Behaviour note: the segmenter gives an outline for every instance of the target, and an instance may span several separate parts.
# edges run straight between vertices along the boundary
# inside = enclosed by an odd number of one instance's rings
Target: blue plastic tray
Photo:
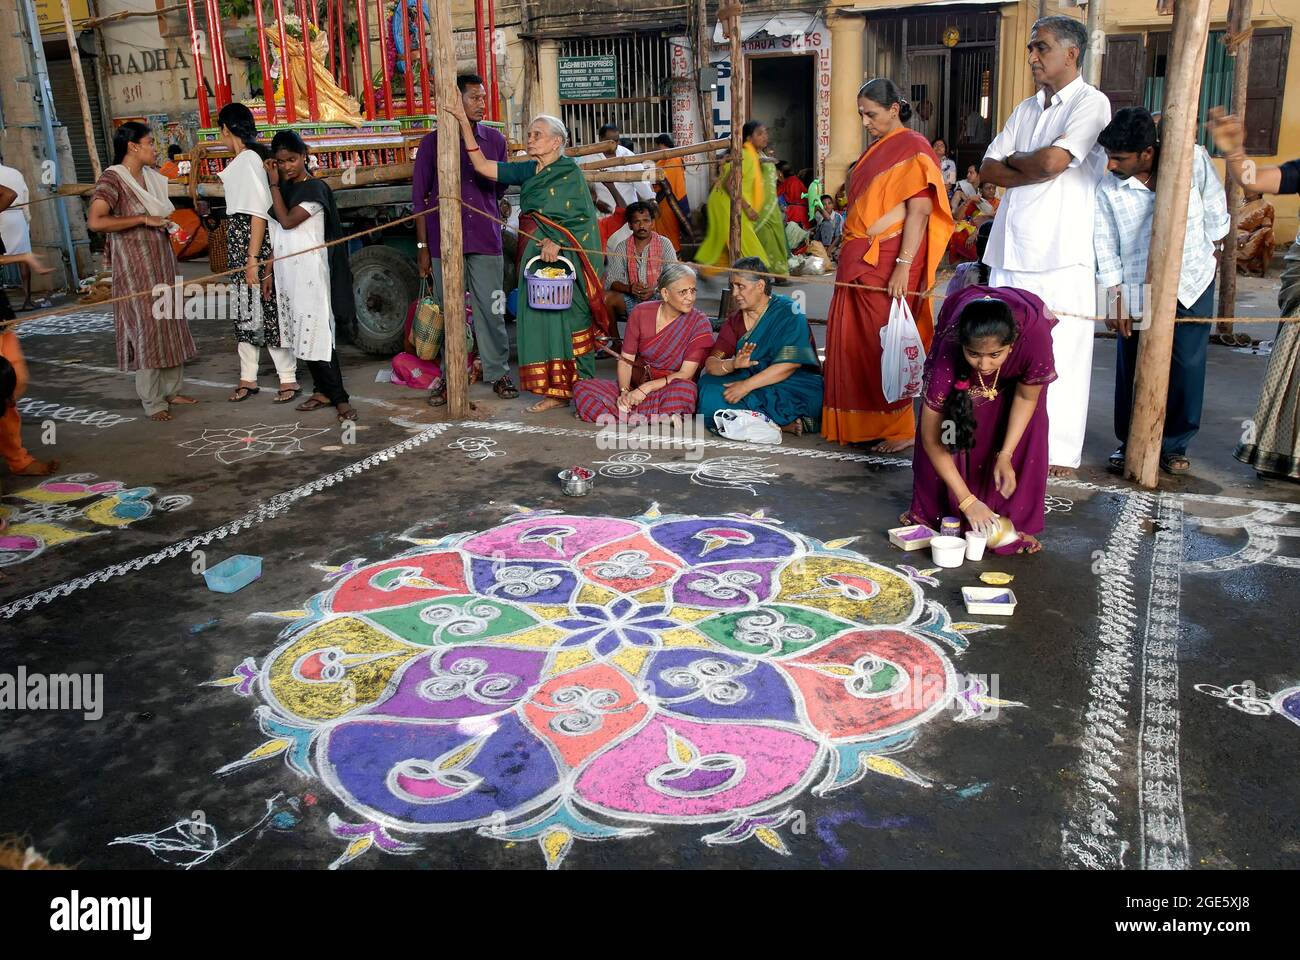
[[[208,588],[212,591],[222,593],[234,593],[261,577],[262,569],[262,558],[257,556],[243,555],[235,555],[206,570],[204,576]]]

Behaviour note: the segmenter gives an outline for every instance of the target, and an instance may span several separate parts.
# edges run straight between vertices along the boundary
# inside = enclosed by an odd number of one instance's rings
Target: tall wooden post
[[[696,19],[697,27],[695,41],[696,77],[702,76],[707,68],[711,66],[712,35],[707,14],[707,0],[697,0]],[[706,92],[696,89],[701,125],[701,138],[706,141],[714,139],[713,128],[713,106],[711,101],[706,101]]]
[[[89,105],[86,85],[78,46],[69,7],[68,0],[61,0],[62,13],[75,82],[77,87],[86,140],[94,178],[97,182],[101,173],[100,159]]]
[[[1134,406],[1126,450],[1126,476],[1151,489],[1158,485],[1159,463],[1166,406],[1179,283],[1191,182],[1192,160],[1201,80],[1208,34],[1211,0],[1183,0],[1175,5],[1162,119],[1162,150],[1158,168],[1144,314],[1149,326],[1142,330],[1139,342],[1134,391]]]
[[[1219,316],[1235,316],[1235,306],[1237,279],[1237,234],[1243,195],[1243,188],[1225,170],[1225,191],[1230,220],[1229,232],[1224,239],[1221,254],[1217,312]],[[1250,40],[1246,38],[1228,50],[1229,56],[1235,57],[1231,112],[1245,120],[1250,59]],[[1251,0],[1231,0],[1228,17],[1228,34],[1230,38],[1241,34],[1249,28]],[[1218,323],[1215,331],[1222,335],[1231,335],[1232,323]]]
[[[469,413],[466,341],[463,333],[466,322],[464,264],[462,255],[461,140],[458,124],[442,106],[456,102],[459,95],[456,85],[457,65],[449,4],[435,1],[431,4],[434,74],[437,84],[437,100],[440,107],[437,124],[437,160],[439,196],[436,200],[439,206],[444,329],[443,366],[447,387],[449,413],[454,418],[465,418]]]
[[[725,24],[730,47],[731,71],[730,85],[731,105],[731,170],[728,190],[731,204],[731,213],[729,237],[729,255],[733,260],[739,257],[741,248],[742,225],[743,163],[743,127],[746,121],[745,112],[745,78],[746,74],[741,35],[741,5],[737,2],[727,2],[718,10],[718,16]]]

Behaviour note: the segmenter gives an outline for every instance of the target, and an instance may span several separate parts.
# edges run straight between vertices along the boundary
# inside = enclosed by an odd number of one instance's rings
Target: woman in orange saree
[[[680,251],[684,239],[688,242],[694,241],[690,223],[690,206],[687,194],[684,162],[681,156],[657,161],[656,166],[663,171],[663,179],[656,185],[657,205],[656,231],[669,239],[675,251]],[[663,133],[655,140],[658,147],[669,148],[675,146],[671,137]]]
[[[881,77],[864,84],[858,95],[859,112],[873,141],[854,166],[848,188],[848,206],[835,290],[829,307],[822,430],[826,439],[845,443],[875,440],[877,452],[898,452],[913,445],[916,427],[911,399],[888,404],[883,394],[881,332],[888,322],[892,299],[906,297],[927,350],[934,330],[929,301],[915,294],[930,289],[954,227],[938,160],[925,136],[905,127],[912,110],[893,82]]]

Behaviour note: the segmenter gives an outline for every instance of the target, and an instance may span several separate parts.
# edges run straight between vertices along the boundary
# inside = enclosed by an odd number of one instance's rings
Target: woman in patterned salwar
[[[118,369],[136,372],[136,390],[146,414],[154,421],[171,420],[170,406],[197,403],[181,393],[184,362],[198,354],[184,315],[172,316],[173,310],[155,310],[154,288],[161,286],[172,288],[179,272],[167,230],[168,216],[174,209],[167,195],[167,180],[154,169],[156,151],[150,126],[130,120],[120,126],[113,137],[115,161],[97,180],[88,213],[88,228],[109,235],[106,257],[112,271],[114,299],[114,315]],[[167,304],[175,303],[173,296],[167,296]]]
[[[924,345],[928,350],[934,326],[928,300],[918,295],[932,287],[938,266],[945,253],[954,226],[938,160],[927,138],[905,126],[912,110],[892,81],[880,77],[862,85],[857,106],[873,142],[855,164],[848,187],[848,205],[835,288],[829,308],[826,341],[826,388],[822,427],[826,439],[842,443],[878,441],[871,449],[881,453],[898,452],[914,445],[915,421],[911,398],[889,402],[883,393],[881,332],[888,324],[893,300],[906,298]]]
[[[476,146],[467,152],[478,174],[499,183],[520,186],[519,296],[517,310],[517,346],[522,388],[543,398],[528,409],[535,413],[567,406],[578,380],[594,377],[597,336],[609,338],[610,326],[601,278],[604,263],[598,226],[598,215],[581,167],[563,152],[569,135],[560,119],[541,114],[530,123],[527,133],[528,160],[519,162],[489,162]],[[572,303],[565,311],[537,310],[529,305],[523,267],[537,255],[540,263],[555,264],[563,254],[577,266]],[[463,143],[476,143],[463,108],[457,101],[446,109],[460,123]]]
[[[697,289],[696,272],[682,263],[665,264],[657,279],[656,298],[635,306],[629,316],[618,366],[617,383],[602,379],[580,380],[575,386],[575,403],[578,418],[590,422],[686,417],[695,413],[697,400],[696,378],[715,340],[709,319],[694,307]]]

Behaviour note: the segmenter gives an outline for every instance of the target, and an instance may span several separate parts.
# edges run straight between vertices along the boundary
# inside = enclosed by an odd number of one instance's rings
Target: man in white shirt
[[[1121,447],[1110,456],[1110,467],[1123,470],[1133,402],[1133,388],[1141,326],[1131,319],[1149,315],[1150,305],[1143,302],[1150,250],[1160,143],[1154,117],[1142,107],[1121,108],[1099,137],[1112,175],[1105,177],[1098,190],[1094,241],[1097,263],[1097,287],[1106,290],[1117,308],[1106,310],[1107,327],[1118,332],[1115,395],[1115,429]],[[1211,317],[1215,308],[1216,243],[1228,234],[1230,223],[1225,192],[1206,149],[1196,145],[1193,151],[1191,184],[1176,307],[1177,317]],[[1186,450],[1200,427],[1210,327],[1209,323],[1182,323],[1175,326],[1160,459],[1162,470],[1181,475],[1191,469]]]
[[[592,184],[597,210],[602,214],[623,213],[630,204],[637,201],[653,202],[656,198],[650,181],[645,181]],[[600,159],[635,156],[634,152],[618,143],[613,151],[602,154],[594,154],[576,159],[580,165]],[[616,123],[607,123],[598,130],[598,141],[611,140],[618,142],[622,131]],[[631,235],[631,230],[625,224],[625,219],[622,226],[609,238],[608,245],[623,241]],[[640,171],[646,167],[642,164],[629,164],[606,169],[613,171]]]
[[[1080,463],[1087,422],[1094,329],[1093,317],[1097,312],[1093,234],[1096,186],[1106,171],[1106,154],[1095,142],[1111,115],[1108,98],[1081,78],[1078,67],[1089,38],[1083,24],[1066,16],[1049,16],[1036,21],[1030,34],[1028,61],[1040,91],[1019,105],[987,149],[979,179],[1007,189],[996,215],[984,261],[990,268],[990,285],[1021,288],[1037,295],[1059,318],[1053,334],[1057,379],[1047,391],[1050,472],[1054,476],[1071,476]]]
[[[4,245],[4,252],[11,255],[19,255],[32,252],[29,227],[31,217],[29,204],[30,200],[29,192],[25,179],[20,171],[0,161],[0,186],[13,190],[17,196],[13,206],[0,213],[0,238]],[[25,263],[20,263],[19,268],[25,298],[19,310],[32,310],[34,306],[31,295],[31,268]]]

